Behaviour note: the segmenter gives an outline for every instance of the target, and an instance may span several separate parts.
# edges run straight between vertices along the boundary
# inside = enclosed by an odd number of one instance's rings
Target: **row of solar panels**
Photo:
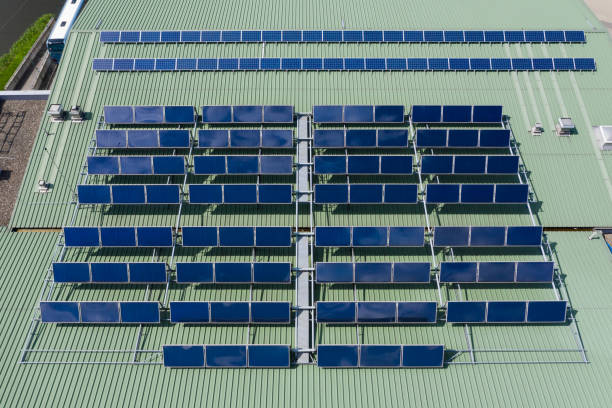
[[[248,345],[164,345],[162,349],[164,367],[175,368],[289,368],[291,363],[290,345],[256,345],[250,344]]]
[[[196,283],[241,284],[245,283],[262,284],[289,284],[291,280],[291,264],[276,262],[247,263],[241,262],[222,262],[208,263],[196,262],[190,263],[176,262],[176,283]],[[54,281],[58,283],[69,283],[160,284],[168,282],[168,276],[166,272],[166,264],[161,262],[124,263],[118,262],[62,262],[53,264],[53,271]]]
[[[421,155],[420,173],[425,174],[497,175],[517,174],[519,167],[519,156],[515,155]],[[316,155],[314,163],[314,174],[345,174],[368,175],[408,175],[413,173],[413,157],[405,155],[385,155],[381,156],[373,155],[364,156],[360,155],[347,156],[343,155]]]
[[[444,363],[444,345],[318,345],[317,350],[317,363],[320,368],[356,368],[360,367],[367,368],[441,368]]]
[[[129,58],[95,58],[92,63],[92,71],[146,72],[181,71],[596,71],[596,64],[594,58],[405,58],[202,58],[198,59],[164,58],[133,59]]]
[[[467,226],[463,227],[447,226],[435,226],[433,236],[433,245],[437,247],[517,247],[540,246],[542,238],[542,226]],[[425,245],[424,232],[424,227],[325,227],[317,226],[315,230],[315,245],[319,247],[421,247]]]
[[[291,247],[291,227],[182,227],[182,247]],[[66,247],[173,247],[173,236],[172,227],[63,227]]]
[[[198,130],[198,145],[193,147],[199,148],[293,148],[293,131],[280,129],[231,129],[215,130]],[[147,148],[166,148],[170,149],[183,148],[191,148],[189,130],[139,130],[96,130],[96,144],[98,148],[136,149]]]
[[[314,147],[331,149],[338,148],[406,148],[410,146],[408,129],[314,129]],[[510,130],[506,129],[416,129],[416,148],[423,148],[508,148],[510,144]],[[200,133],[200,145],[203,137]]]
[[[414,184],[317,184],[315,188],[315,204],[416,204],[418,200],[418,185]],[[426,193],[424,199],[425,203],[440,204],[445,203],[450,204],[454,203],[475,204],[512,204],[527,203],[529,198],[529,188],[527,184],[433,184],[426,184]]]
[[[193,106],[104,106],[104,118],[106,123],[111,124],[194,124],[197,119],[197,114]],[[293,123],[293,106],[281,105],[243,105],[241,106],[203,106],[202,123]]]
[[[194,204],[291,204],[293,200],[292,185],[288,184],[194,184],[189,186],[189,203]],[[127,184],[117,184],[113,185],[77,185],[78,203],[85,204],[179,204],[183,201],[180,191],[180,185],[169,185],[153,184],[149,185]]]
[[[220,30],[192,31],[101,31],[100,36],[100,42],[107,43],[180,43],[259,42],[302,42],[307,43],[330,42],[371,42],[375,43],[386,42],[403,42],[418,43],[422,42],[437,43],[519,43],[525,42],[532,43],[582,43],[586,42],[584,31],[569,30],[509,30],[505,31],[497,30],[413,30],[409,31],[399,30],[284,30]]]
[[[566,321],[567,301],[448,301],[446,323],[562,323]],[[434,324],[437,320],[437,302],[328,302],[318,301],[316,305],[317,323],[347,324],[362,323],[385,324]]]
[[[439,282],[444,283],[549,283],[553,281],[554,263],[542,261],[538,262],[520,262],[441,262],[440,267]],[[391,283],[430,283],[430,263],[414,263],[396,262],[392,263],[374,262],[351,263],[339,262],[316,262],[316,283],[360,283],[364,284]]]
[[[241,175],[260,174],[288,175],[293,174],[293,156],[287,155],[219,155],[215,156],[193,156],[194,169],[193,173],[205,175],[213,174],[217,175],[230,174]],[[185,156],[87,156],[88,174],[105,175],[182,175],[186,174],[185,161]]]
[[[89,301],[85,302],[67,301],[40,301],[41,322],[46,323],[113,323],[136,324],[151,324],[160,322],[160,310],[158,302],[148,302],[144,301],[136,302],[93,302]]]

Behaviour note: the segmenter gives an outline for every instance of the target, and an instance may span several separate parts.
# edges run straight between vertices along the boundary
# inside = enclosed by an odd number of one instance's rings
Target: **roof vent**
[[[69,115],[72,122],[82,122],[84,119],[84,114],[81,109],[79,105],[76,105],[72,106],[69,112]]]
[[[540,136],[543,132],[543,126],[541,122],[536,122],[530,131],[534,136]]]
[[[593,129],[594,136],[600,146],[600,150],[612,150],[612,126],[608,125],[603,126],[594,126]]]
[[[570,136],[575,130],[575,126],[573,120],[569,117],[563,117],[559,118],[558,123],[556,126],[557,134],[560,136]]]
[[[51,104],[48,110],[48,114],[53,122],[59,122],[64,120],[64,112],[63,108],[61,104]]]
[[[38,192],[41,193],[45,193],[49,192],[49,187],[46,181],[42,179],[38,181]]]

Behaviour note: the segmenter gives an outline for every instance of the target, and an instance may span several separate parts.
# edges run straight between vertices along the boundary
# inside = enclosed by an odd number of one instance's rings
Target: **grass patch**
[[[14,43],[8,53],[0,56],[0,89],[4,89],[6,84],[42,32],[49,21],[53,18],[53,14],[46,14],[42,16],[28,28],[20,38]]]

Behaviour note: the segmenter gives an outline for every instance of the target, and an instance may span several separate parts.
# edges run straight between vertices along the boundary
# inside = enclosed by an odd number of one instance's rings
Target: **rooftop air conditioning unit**
[[[575,128],[575,126],[573,120],[569,117],[560,117],[558,123],[556,126],[557,134],[560,136],[569,136],[574,132]]]
[[[80,106],[76,105],[72,106],[69,112],[69,115],[72,122],[82,122],[84,118],[84,114],[81,109]]]
[[[594,135],[600,146],[601,150],[612,150],[612,126],[593,126]]]
[[[540,136],[543,132],[543,127],[542,123],[538,122],[536,122],[530,131],[534,136]]]
[[[53,122],[59,122],[64,120],[64,112],[63,108],[61,104],[53,104],[49,106],[48,114]]]

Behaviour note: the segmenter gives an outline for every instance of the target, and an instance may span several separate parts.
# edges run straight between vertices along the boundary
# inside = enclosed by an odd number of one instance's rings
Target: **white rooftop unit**
[[[605,125],[603,126],[594,126],[593,129],[594,136],[600,146],[601,150],[612,150],[612,125]]]

